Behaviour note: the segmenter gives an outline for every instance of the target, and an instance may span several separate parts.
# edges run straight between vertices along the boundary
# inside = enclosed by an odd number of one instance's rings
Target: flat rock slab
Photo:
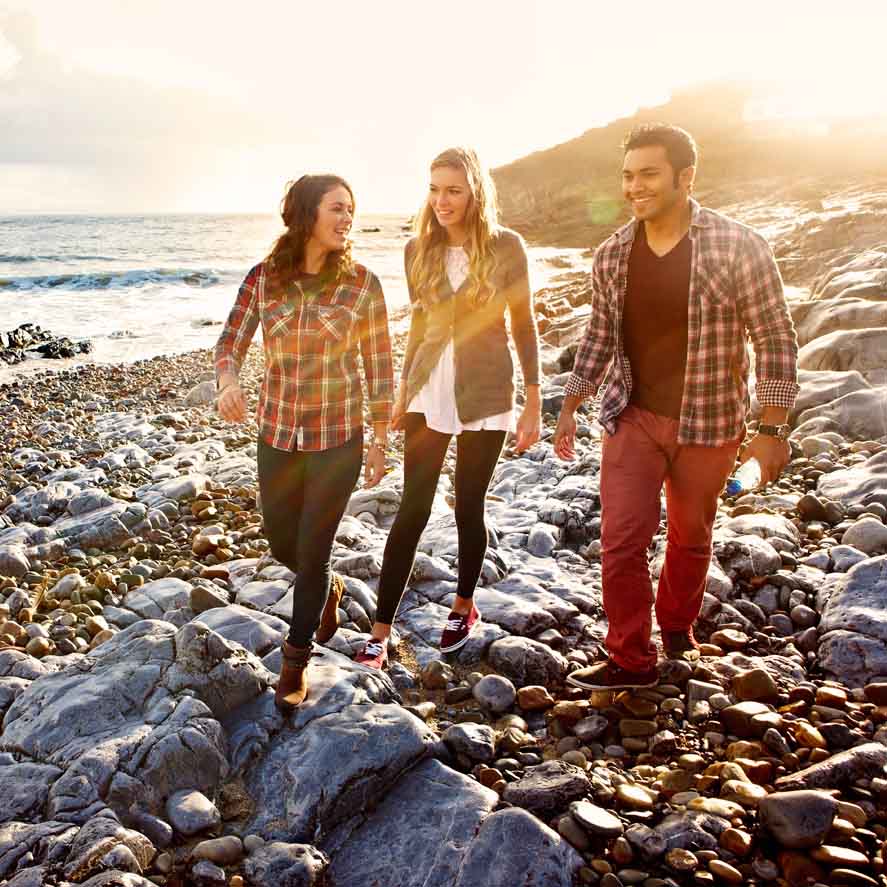
[[[446,767],[434,759],[422,763],[403,777],[362,824],[356,828],[332,856],[328,877],[338,887],[366,887],[373,884],[407,887],[452,887],[468,883],[458,881],[469,846],[483,821],[498,803],[498,796],[475,781]],[[497,883],[484,878],[474,883],[498,887]]]
[[[820,477],[817,483],[817,493],[848,505],[859,503],[865,505],[877,502],[887,506],[887,449],[872,456],[863,463],[848,469],[831,472]],[[884,413],[883,398],[879,409]],[[887,395],[887,388],[881,390]],[[887,416],[884,421],[887,425]]]
[[[265,756],[244,774],[245,787],[255,803],[257,813],[246,828],[246,833],[257,833],[267,839],[300,842],[314,842],[385,794],[405,770],[427,755],[437,737],[424,723],[397,705],[351,705],[338,712],[313,720],[302,729],[279,734]]]
[[[855,632],[887,643],[887,554],[858,563],[832,584],[830,593],[822,611],[819,629],[821,634],[837,630]]]
[[[123,606],[144,619],[161,619],[166,611],[187,607],[189,604],[191,585],[183,580],[171,577],[167,577],[149,582],[135,590],[129,592],[123,600]]]
[[[237,604],[249,606],[256,609],[263,610],[271,608],[286,595],[291,583],[283,578],[269,581],[257,580],[246,582],[237,592],[235,600]],[[291,602],[287,615],[291,614]]]
[[[485,820],[465,856],[459,876],[453,887],[475,887],[482,884],[486,887],[571,887],[583,860],[573,848],[555,832],[533,816],[521,809],[506,809],[494,813]]]
[[[280,645],[289,630],[288,624],[275,616],[246,608],[236,604],[205,611],[200,615],[198,620],[228,640],[234,642],[261,657]]]

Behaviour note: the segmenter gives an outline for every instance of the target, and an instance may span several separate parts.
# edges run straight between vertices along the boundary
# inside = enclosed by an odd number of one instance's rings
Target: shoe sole
[[[466,644],[482,621],[480,614],[477,619],[469,631],[464,638],[455,644],[448,647],[440,646],[440,651],[443,653],[449,653],[458,650]]]
[[[567,676],[566,683],[572,686],[585,690],[594,691],[607,690],[611,690],[615,691],[627,689],[638,689],[656,687],[659,683],[659,676],[649,682],[627,682],[616,685],[583,681]]]

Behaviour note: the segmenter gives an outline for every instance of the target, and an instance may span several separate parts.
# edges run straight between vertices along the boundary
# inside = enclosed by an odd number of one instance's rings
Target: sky
[[[719,0],[625,0],[619,3],[584,0],[449,0],[444,5],[402,0],[222,3],[193,0],[111,3],[104,0],[0,0],[0,213],[275,212],[286,182],[306,172],[334,171],[351,181],[363,212],[410,212],[424,198],[429,160],[446,146],[469,143],[493,167],[580,135],[583,131],[666,100],[672,90],[698,82],[727,78],[775,83],[780,113],[809,118],[823,113],[864,114],[887,110],[883,61],[887,6],[882,0],[746,0],[741,4]]]

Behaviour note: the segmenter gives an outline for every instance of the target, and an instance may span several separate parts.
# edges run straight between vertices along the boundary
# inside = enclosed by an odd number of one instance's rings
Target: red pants
[[[699,614],[711,557],[712,529],[719,497],[734,464],[739,441],[717,447],[678,445],[677,440],[678,422],[631,405],[619,416],[615,435],[604,435],[601,471],[603,602],[609,625],[606,643],[609,655],[619,666],[632,671],[644,671],[656,665],[656,649],[651,640],[653,591],[646,553],[660,522],[660,493],[665,482],[667,510],[667,549],[655,600],[657,622],[662,631],[688,630]]]

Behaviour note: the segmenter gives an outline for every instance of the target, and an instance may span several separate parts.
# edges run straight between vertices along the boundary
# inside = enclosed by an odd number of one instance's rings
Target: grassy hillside
[[[665,105],[642,109],[634,115],[588,131],[573,140],[533,154],[493,171],[503,210],[504,223],[519,230],[534,243],[568,246],[594,246],[629,216],[620,193],[621,141],[634,125],[644,122],[667,122],[683,126],[695,136],[700,149],[696,195],[703,203],[716,208],[770,195],[813,205],[833,190],[856,186],[887,174],[887,151],[883,150],[887,127],[886,120],[833,123],[826,132],[814,133],[810,128],[770,121],[747,121],[744,113],[752,94],[736,85],[719,83],[678,93]]]

